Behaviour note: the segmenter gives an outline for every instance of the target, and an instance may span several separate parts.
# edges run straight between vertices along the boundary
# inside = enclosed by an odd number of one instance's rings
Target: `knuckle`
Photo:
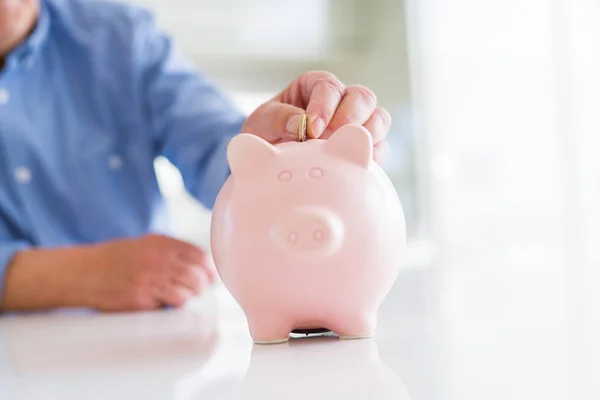
[[[378,107],[375,112],[376,112],[379,118],[383,121],[384,125],[388,126],[391,125],[392,119],[392,118],[388,110],[384,108],[380,107]]]
[[[345,88],[343,84],[336,76],[329,72],[321,72],[317,78],[318,82],[328,86],[341,96],[345,93]]]
[[[147,251],[138,252],[135,257],[134,263],[138,266],[138,270],[137,274],[141,280],[145,275],[146,271],[150,270],[154,270],[159,268],[161,264],[159,261],[160,257],[158,253],[152,249]]]
[[[323,83],[328,86],[340,96],[340,97],[344,95],[345,89],[342,83],[336,80],[325,80],[324,78]]]
[[[373,91],[362,85],[355,85],[348,89],[348,92],[352,92],[359,96],[364,103],[370,106],[375,106],[377,103],[377,98]]]
[[[305,75],[306,78],[319,80],[324,78],[333,79],[337,79],[335,75],[329,71],[323,70],[314,70],[307,72]]]

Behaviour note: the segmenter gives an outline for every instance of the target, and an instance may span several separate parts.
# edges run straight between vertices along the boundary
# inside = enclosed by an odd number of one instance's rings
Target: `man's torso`
[[[56,0],[43,2],[42,18],[30,41],[11,56],[0,76],[0,216],[13,235],[39,245],[56,245],[102,241],[117,236],[134,236],[150,230],[164,229],[163,205],[153,168],[155,151],[149,127],[145,126],[140,77],[136,76],[134,34],[128,27],[128,6],[91,1]]]

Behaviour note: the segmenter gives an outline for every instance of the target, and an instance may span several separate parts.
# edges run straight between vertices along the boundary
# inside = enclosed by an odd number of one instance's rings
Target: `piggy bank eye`
[[[312,168],[309,172],[309,176],[315,179],[318,179],[322,177],[323,176],[323,172],[321,169],[317,168]]]
[[[292,178],[291,172],[287,171],[283,171],[279,174],[278,179],[278,180],[283,182],[288,181]]]

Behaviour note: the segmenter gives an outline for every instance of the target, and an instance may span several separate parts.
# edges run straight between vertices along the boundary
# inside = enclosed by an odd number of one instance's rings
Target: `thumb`
[[[288,104],[275,101],[269,101],[258,108],[249,116],[244,126],[243,132],[254,134],[262,138],[271,143],[286,141],[294,141],[298,140],[298,129],[305,111],[301,108]]]

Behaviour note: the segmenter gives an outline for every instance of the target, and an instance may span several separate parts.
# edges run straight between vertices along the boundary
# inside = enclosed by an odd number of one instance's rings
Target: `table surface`
[[[370,339],[344,341],[333,337],[296,338],[285,344],[271,345],[252,345],[244,315],[221,285],[182,308],[154,312],[103,314],[82,310],[63,310],[51,312],[0,317],[0,399],[14,400],[29,399],[177,399],[393,399],[397,400],[478,399],[600,399],[597,381],[600,353],[595,345],[600,332],[595,325],[586,325],[581,304],[572,304],[559,265],[506,259],[493,262],[489,260],[407,269],[402,272],[380,310],[376,336]]]

